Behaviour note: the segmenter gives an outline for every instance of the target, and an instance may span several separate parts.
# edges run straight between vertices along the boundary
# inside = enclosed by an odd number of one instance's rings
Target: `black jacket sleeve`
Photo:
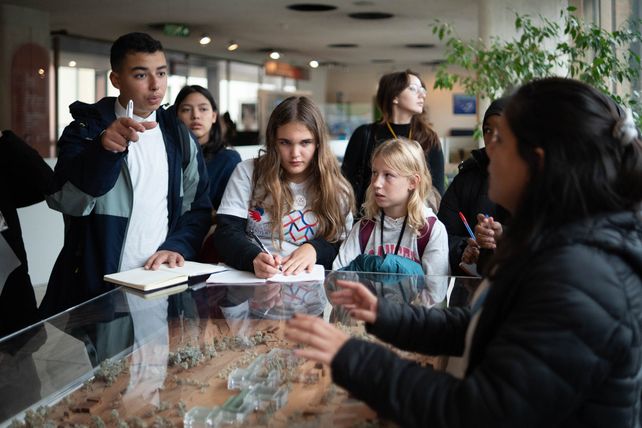
[[[440,145],[426,152],[426,160],[431,174],[433,186],[437,189],[440,195],[444,195],[445,185],[445,176],[444,155]]]
[[[217,214],[217,226],[213,235],[212,241],[221,260],[228,265],[236,269],[250,272],[254,272],[253,261],[261,251],[257,245],[249,241],[246,236],[246,227],[247,219],[242,218],[230,215]]]
[[[462,202],[464,198],[464,182],[460,173],[454,179],[446,191],[442,199],[437,216],[444,225],[448,233],[449,255],[449,260],[452,274],[460,274],[464,273],[458,267],[464,250],[467,244],[466,241],[470,238],[458,213],[461,212],[466,213],[467,211]],[[477,219],[467,219],[472,228],[475,224]]]
[[[470,317],[470,312],[468,308],[451,308],[447,309],[429,308],[392,302],[378,298],[377,320],[375,324],[366,324],[367,332],[374,334],[382,340],[399,348],[429,355],[462,355],[464,347],[464,340]]]
[[[0,173],[3,181],[12,185],[6,187],[10,197],[12,205],[18,208],[32,205],[43,200],[45,195],[51,192],[53,184],[53,171],[36,151],[24,142],[11,131],[5,130],[0,138]]]
[[[317,264],[321,264],[328,270],[332,270],[332,264],[338,253],[341,242],[332,243],[322,238],[316,238],[307,242],[307,243],[313,246],[316,252],[317,256]]]
[[[355,197],[357,212],[359,212],[364,201],[366,190],[369,184],[371,172],[369,148],[373,146],[369,144],[368,139],[375,137],[369,134],[372,132],[372,125],[362,125],[355,130],[350,139],[344,155],[341,169],[343,174],[353,187]]]

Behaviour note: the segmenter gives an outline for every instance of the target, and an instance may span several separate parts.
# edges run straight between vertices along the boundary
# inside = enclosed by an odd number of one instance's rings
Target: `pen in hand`
[[[133,104],[133,100],[130,99],[128,102],[126,110],[126,117],[130,119],[133,119],[133,110],[134,106]],[[127,143],[128,147],[131,143],[128,139]]]
[[[475,236],[468,223],[463,213],[461,211],[458,213],[468,233],[472,239],[476,241],[476,240]]]
[[[251,232],[249,234],[251,238],[255,241],[261,250],[263,252],[267,254],[273,258],[275,260],[276,260],[274,256],[265,246],[255,233]],[[279,271],[282,271],[282,267],[283,266],[279,265],[277,267]]]

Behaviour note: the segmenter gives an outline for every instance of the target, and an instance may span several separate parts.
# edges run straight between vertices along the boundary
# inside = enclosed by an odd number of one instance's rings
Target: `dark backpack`
[[[429,217],[420,231],[420,233],[417,239],[417,243],[420,259],[422,259],[425,248],[429,242],[433,227],[437,217]],[[375,220],[364,219],[360,223],[359,238],[360,250],[363,255],[365,248],[375,226]]]

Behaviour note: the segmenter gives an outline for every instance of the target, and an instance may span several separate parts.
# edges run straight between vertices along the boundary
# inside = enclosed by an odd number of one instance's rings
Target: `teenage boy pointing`
[[[55,169],[56,191],[46,199],[50,207],[65,214],[66,229],[64,246],[55,264],[41,309],[44,315],[50,315],[109,290],[102,280],[105,274],[143,266],[154,270],[164,263],[174,266],[194,257],[208,228],[211,207],[208,197],[208,180],[201,152],[188,130],[172,115],[160,108],[167,86],[167,64],[161,43],[143,33],[131,33],[120,37],[112,46],[110,82],[121,92],[117,98],[107,97],[92,105],[76,102],[69,107],[74,120],[64,131],[59,142],[59,159]],[[133,103],[133,111],[127,112],[130,99]]]

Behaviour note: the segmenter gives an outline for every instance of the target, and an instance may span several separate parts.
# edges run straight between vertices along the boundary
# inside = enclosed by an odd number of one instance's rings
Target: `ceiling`
[[[69,34],[112,42],[119,35],[133,31],[148,32],[163,43],[165,49],[174,50],[211,57],[225,58],[260,64],[269,58],[264,50],[272,48],[282,53],[281,61],[303,66],[313,59],[330,66],[359,65],[389,62],[399,67],[407,67],[441,59],[443,54],[438,40],[432,33],[430,25],[436,19],[453,23],[461,37],[468,39],[478,37],[478,2],[469,0],[323,0],[308,2],[336,6],[335,10],[320,12],[301,12],[288,9],[288,5],[304,2],[299,0],[38,0],[0,0],[0,2],[45,11],[50,14],[50,27],[52,31],[64,31]],[[183,23],[189,26],[191,35],[186,38],[170,37],[148,26],[155,23]],[[394,14],[393,18],[382,20],[358,20],[350,18],[349,13],[380,12]],[[212,37],[212,42],[206,46],[199,45],[200,36],[206,33]],[[232,39],[241,45],[236,52],[228,52],[226,48]],[[406,44],[437,44],[430,48],[409,48]],[[355,44],[359,46],[350,48],[327,47],[331,44]]]

